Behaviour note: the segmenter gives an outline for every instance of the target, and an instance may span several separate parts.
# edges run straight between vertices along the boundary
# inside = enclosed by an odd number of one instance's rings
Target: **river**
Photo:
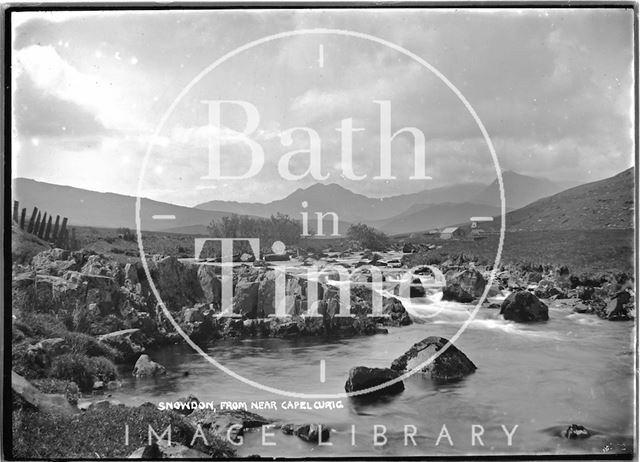
[[[343,408],[330,410],[313,409],[315,399],[295,399],[258,390],[223,373],[186,346],[168,347],[152,353],[153,359],[168,367],[167,377],[135,381],[125,369],[123,387],[113,392],[113,398],[130,405],[171,401],[191,394],[203,401],[234,401],[239,402],[276,401],[277,410],[252,410],[285,423],[318,423],[332,427],[331,446],[316,446],[274,430],[275,436],[265,435],[265,441],[276,445],[263,445],[262,431],[248,432],[237,450],[240,456],[252,455],[300,457],[309,456],[428,455],[455,454],[598,453],[631,449],[633,431],[634,323],[604,321],[592,315],[575,313],[556,304],[550,306],[550,322],[526,325],[503,321],[495,309],[483,308],[455,343],[478,367],[476,372],[456,384],[438,385],[418,375],[405,380],[406,390],[401,394],[383,402],[363,404],[342,397]],[[299,393],[334,394],[343,392],[349,369],[355,366],[388,367],[393,359],[405,352],[413,343],[433,335],[451,338],[467,318],[474,307],[446,301],[425,305],[436,314],[420,324],[389,329],[389,334],[328,341],[321,338],[224,340],[207,349],[210,355],[239,374],[268,386]],[[598,433],[587,440],[567,440],[557,435],[571,423],[580,424]],[[374,425],[385,425],[386,444],[374,445]],[[281,409],[288,401],[309,401],[311,410]],[[325,362],[325,378],[321,381],[320,362]],[[415,435],[405,439],[405,425]],[[510,447],[506,432],[514,432]],[[472,431],[482,434],[472,442]],[[442,435],[444,425],[449,438]],[[380,435],[376,441],[385,442]]]

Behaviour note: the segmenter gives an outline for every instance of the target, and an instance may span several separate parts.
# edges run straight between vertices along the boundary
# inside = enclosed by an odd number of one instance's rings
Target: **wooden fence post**
[[[66,218],[68,217],[64,217],[62,223],[59,234],[58,239],[60,245],[61,243],[61,248],[64,244],[64,242],[67,237],[67,230],[66,228],[68,219]]]
[[[42,218],[38,232],[38,236],[39,238],[43,238],[46,225],[47,213],[48,212],[45,212]]]
[[[41,212],[39,211],[37,215],[35,223],[33,228],[32,233],[37,236],[39,229],[41,221]]]
[[[50,215],[48,219],[48,220],[44,236],[44,240],[49,242],[49,238],[52,226],[52,216]]]
[[[36,207],[34,207],[30,220],[28,225],[27,230],[28,233],[32,233],[35,224],[36,216],[37,218],[38,208]]]
[[[67,229],[65,229],[62,240],[61,247],[64,249],[69,249],[69,230]]]
[[[19,222],[19,201],[15,200],[14,199],[13,216],[13,221],[17,223]]]
[[[60,221],[60,217],[61,216],[57,215],[55,223],[53,230],[53,234],[51,240],[52,242],[56,242],[58,237],[59,225]]]
[[[21,213],[20,224],[20,228],[24,230],[25,225],[26,213],[27,209],[25,208],[23,208]]]

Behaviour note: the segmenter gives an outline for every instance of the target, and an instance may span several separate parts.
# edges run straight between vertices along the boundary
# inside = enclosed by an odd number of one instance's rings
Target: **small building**
[[[459,227],[447,227],[449,228],[444,228],[440,233],[440,238],[443,239],[450,239],[462,237],[464,236],[464,231]]]

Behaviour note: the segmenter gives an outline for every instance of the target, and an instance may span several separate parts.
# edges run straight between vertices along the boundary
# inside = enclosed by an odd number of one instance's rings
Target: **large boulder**
[[[547,305],[538,299],[538,297],[532,293],[527,291],[519,291],[511,293],[502,303],[500,314],[502,314],[505,320],[510,320],[523,323],[530,322],[536,322],[547,321],[549,318]]]
[[[604,309],[596,311],[601,318],[613,321],[625,321],[634,319],[630,315],[630,311],[633,309],[634,305],[631,294],[627,291],[620,291],[611,298]]]
[[[61,394],[44,394],[38,390],[22,376],[13,371],[11,373],[11,385],[13,394],[21,403],[41,411],[70,415],[79,412],[78,408],[70,404],[66,396]]]
[[[160,375],[165,375],[166,371],[165,367],[154,361],[150,359],[149,355],[143,354],[138,359],[135,365],[132,373],[136,378],[153,377]]]
[[[572,424],[563,431],[563,436],[568,439],[585,439],[591,437],[591,432],[583,426],[578,424]]]
[[[425,366],[421,368],[421,372],[437,382],[448,382],[458,380],[473,372],[477,369],[474,363],[461,351],[452,344],[450,344],[445,351]],[[392,362],[391,369],[399,373],[403,373],[413,369],[424,362],[447,345],[449,342],[446,338],[432,336],[414,344],[408,351],[396,359]]]
[[[352,368],[349,372],[349,376],[345,384],[345,391],[349,393],[363,390],[382,385],[390,381],[398,378],[400,374],[392,369],[384,368],[372,368],[361,366]],[[404,389],[404,384],[401,380],[375,391],[369,392],[358,396],[358,398],[374,398],[401,393]]]
[[[443,290],[443,300],[451,301],[455,301],[463,303],[468,303],[481,296],[486,286],[486,281],[480,272],[475,269],[467,269],[460,271],[451,271],[446,273],[446,286]]]
[[[402,302],[394,298],[388,298],[383,301],[383,314],[388,315],[389,317],[389,324],[397,326],[404,326],[412,324],[412,321]]]

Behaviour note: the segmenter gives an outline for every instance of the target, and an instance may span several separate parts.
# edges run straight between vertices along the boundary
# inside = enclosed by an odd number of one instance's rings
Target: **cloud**
[[[108,133],[108,131],[92,112],[77,103],[61,99],[54,95],[38,90],[26,74],[17,79],[14,99],[20,103],[15,105],[14,115],[15,125],[20,134],[25,137],[40,137],[44,136],[63,137],[81,137],[92,136],[97,137]]]
[[[111,129],[128,130],[139,128],[141,124],[121,105],[122,97],[111,82],[104,80],[99,75],[91,75],[81,72],[71,65],[61,57],[53,46],[41,46],[33,45],[22,49],[14,54],[14,65],[17,75],[27,75],[34,85],[46,95],[78,106],[89,112],[95,114],[95,118],[104,126]]]
[[[203,79],[181,102],[158,138],[152,139],[153,128],[175,97],[194,76],[220,56],[252,40],[275,33],[302,28],[338,28],[371,34],[405,47],[435,66],[466,96],[488,130],[503,168],[556,180],[589,181],[617,173],[633,163],[633,11],[618,9],[435,10],[402,9],[314,10],[123,12],[94,14],[29,15],[14,28],[13,59],[21,78],[14,81],[15,134],[20,174],[61,183],[87,181],[65,173],[80,161],[84,169],[97,168],[100,187],[129,192],[149,140],[155,144],[152,163],[163,168],[145,173],[149,188],[159,199],[164,191],[182,190],[175,201],[197,203],[215,197],[231,200],[273,200],[313,181],[287,182],[278,178],[276,166],[281,155],[305,144],[299,136],[291,147],[282,146],[279,135],[288,128],[307,125],[319,133],[322,140],[322,167],[338,182],[358,192],[376,195],[408,192],[460,181],[491,181],[494,173],[491,158],[475,122],[452,92],[424,68],[395,51],[360,39],[323,34],[282,39],[239,54]],[[260,124],[253,137],[265,147],[265,167],[248,183],[203,184],[200,178],[207,167],[207,142],[213,135],[225,144],[224,168],[243,170],[247,151],[233,139],[243,125],[242,115],[225,114],[225,127],[208,127],[202,99],[241,99],[252,103],[260,110]],[[400,181],[387,183],[370,180],[379,171],[379,106],[372,101],[383,99],[392,101],[392,130],[414,125],[426,133],[429,182]],[[353,140],[354,170],[369,177],[361,182],[347,182],[341,176],[340,120],[349,117],[365,132],[356,133]],[[413,164],[410,138],[400,136],[393,144],[393,169],[404,178],[410,174]],[[320,44],[323,48],[323,67],[318,62]],[[31,137],[38,137],[38,147],[31,144]]]

